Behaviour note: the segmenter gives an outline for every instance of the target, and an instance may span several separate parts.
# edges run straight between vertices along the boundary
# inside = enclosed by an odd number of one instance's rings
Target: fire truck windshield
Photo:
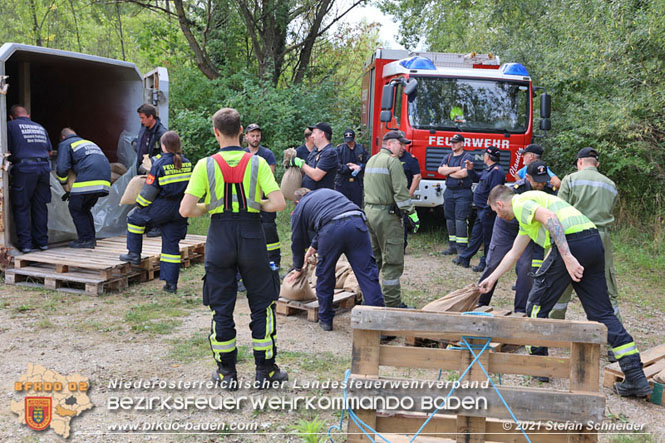
[[[425,129],[478,132],[496,132],[525,133],[529,125],[529,83],[500,80],[479,79],[418,77],[417,93],[408,104],[408,112],[410,124],[414,129]]]

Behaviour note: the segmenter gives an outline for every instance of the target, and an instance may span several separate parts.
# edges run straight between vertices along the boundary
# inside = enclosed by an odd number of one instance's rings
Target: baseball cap
[[[387,132],[383,137],[383,141],[393,140],[397,140],[404,144],[410,144],[413,142],[412,141],[406,138],[404,132],[396,130],[394,130]]]
[[[540,145],[536,144],[528,144],[525,149],[521,149],[518,151],[520,154],[529,153],[533,153],[539,156],[542,156],[544,152],[544,148]]]
[[[450,139],[450,143],[464,142],[465,139],[464,138],[461,134],[456,134]]]
[[[351,129],[346,129],[344,133],[344,141],[347,142],[354,141],[355,139],[355,132]]]
[[[580,150],[577,155],[577,159],[584,158],[593,158],[597,160],[598,160],[598,152],[593,148],[589,147],[585,147]]]
[[[333,133],[331,126],[328,123],[324,122],[320,122],[308,127],[311,130],[318,129],[324,132],[331,138]]]
[[[545,162],[541,160],[536,160],[528,165],[527,170],[527,174],[532,177],[533,180],[539,183],[546,182],[549,180],[549,175],[547,166]]]
[[[255,123],[251,123],[253,124],[250,124],[246,127],[245,132],[246,133],[253,132],[251,131],[257,130],[261,131],[261,129],[259,125]]]
[[[498,147],[493,146],[489,146],[486,150],[486,153],[491,157],[497,159],[500,157],[500,152],[501,152]]]

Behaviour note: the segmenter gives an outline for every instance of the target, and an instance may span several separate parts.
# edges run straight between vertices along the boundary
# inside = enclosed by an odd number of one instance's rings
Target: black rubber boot
[[[277,387],[279,383],[288,381],[288,375],[286,371],[282,370],[275,364],[271,363],[256,367],[256,375],[255,388],[260,389],[267,389]]]
[[[646,378],[643,370],[641,361],[637,360],[637,364],[632,360],[626,361],[628,357],[623,358],[618,360],[625,377],[624,382],[616,383],[614,385],[614,392],[623,397],[645,397],[651,394],[652,389]]]
[[[133,252],[128,252],[127,254],[123,254],[119,256],[119,260],[125,262],[129,262],[130,264],[138,266],[141,262],[141,255],[137,253]]]
[[[457,255],[457,250],[455,246],[449,246],[449,248],[440,252],[440,254],[445,256],[450,255]]]
[[[166,282],[163,287],[163,290],[166,292],[174,294],[177,293],[177,284],[173,283],[170,283]]]
[[[211,381],[218,382],[220,387],[228,391],[237,391],[239,387],[237,373],[236,369],[235,364],[226,365],[222,363],[218,363],[218,369],[213,372],[212,376]]]
[[[85,241],[78,240],[69,242],[69,247],[72,248],[79,248],[94,249],[96,245],[96,244],[95,240],[89,240]]]

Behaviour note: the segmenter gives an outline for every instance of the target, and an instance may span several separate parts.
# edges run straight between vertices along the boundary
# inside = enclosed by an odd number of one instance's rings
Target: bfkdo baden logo
[[[37,431],[46,430],[51,422],[52,414],[52,397],[25,397],[24,402],[25,420],[27,425],[31,428]]]
[[[45,431],[50,428],[57,434],[65,438],[69,437],[71,420],[85,411],[93,407],[87,394],[90,386],[87,378],[77,374],[64,376],[54,371],[38,365],[29,364],[27,373],[23,374],[14,384],[14,399],[11,403],[11,411],[18,415],[18,421],[36,431]]]

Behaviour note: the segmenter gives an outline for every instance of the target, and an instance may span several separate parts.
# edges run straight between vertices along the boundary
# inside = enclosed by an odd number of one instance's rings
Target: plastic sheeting
[[[92,210],[97,238],[104,238],[126,234],[127,225],[126,218],[133,205],[119,205],[121,197],[130,181],[136,174],[135,162],[136,154],[132,146],[132,141],[137,137],[124,130],[119,137],[117,151],[118,161],[122,163],[128,168],[127,172],[111,185],[109,196],[100,198]],[[64,191],[53,171],[50,178],[52,201],[48,205],[48,217],[49,243],[77,239],[76,231],[68,207],[68,202],[62,202]]]

